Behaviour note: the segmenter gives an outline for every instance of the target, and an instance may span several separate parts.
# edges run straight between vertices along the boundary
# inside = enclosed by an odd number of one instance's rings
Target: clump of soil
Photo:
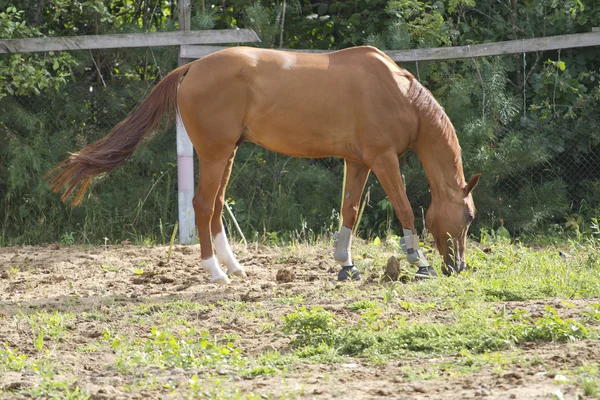
[[[289,268],[282,268],[277,271],[276,277],[276,281],[279,283],[285,283],[292,282],[295,278],[295,274],[293,269]]]
[[[400,262],[395,256],[392,256],[388,259],[383,278],[383,281],[396,281],[407,282],[409,279],[405,269],[401,267]]]
[[[400,273],[400,263],[398,259],[394,256],[392,256],[388,259],[387,264],[385,270],[384,281],[396,281],[399,279]]]

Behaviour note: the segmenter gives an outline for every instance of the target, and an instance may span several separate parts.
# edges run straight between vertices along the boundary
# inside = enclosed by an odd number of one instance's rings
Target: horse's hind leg
[[[402,240],[403,250],[406,252],[409,263],[418,267],[417,276],[436,276],[435,270],[428,263],[419,247],[419,242],[414,223],[414,215],[408,199],[403,185],[402,176],[400,172],[398,158],[396,154],[385,154],[376,158],[370,166],[377,177],[392,204],[397,217],[403,226],[404,236]]]
[[[226,284],[229,283],[228,277],[221,269],[217,259],[213,253],[213,246],[211,238],[211,221],[213,217],[216,200],[225,172],[229,164],[233,161],[232,154],[236,146],[222,146],[218,153],[213,153],[209,157],[197,151],[200,163],[200,173],[197,191],[194,197],[193,202],[200,243],[202,264],[203,268],[211,272],[212,277],[210,282]]]
[[[361,278],[358,270],[352,265],[351,248],[352,229],[356,221],[359,208],[360,200],[370,169],[364,164],[346,160],[346,164],[347,170],[344,196],[342,209],[343,225],[336,237],[334,258],[343,268],[338,274],[338,280],[345,280],[350,279],[357,280]]]
[[[228,183],[237,149],[237,147],[231,154],[223,175],[221,183],[215,202],[214,213],[211,222],[211,230],[217,259],[227,267],[227,275],[235,275],[241,277],[246,277],[246,273],[235,257],[229,244],[223,225],[222,213],[224,205],[226,188]]]

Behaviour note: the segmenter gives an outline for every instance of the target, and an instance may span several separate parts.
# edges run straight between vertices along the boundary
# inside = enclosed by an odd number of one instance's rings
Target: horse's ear
[[[482,174],[478,173],[473,176],[465,187],[464,190],[465,196],[468,196],[477,185]]]

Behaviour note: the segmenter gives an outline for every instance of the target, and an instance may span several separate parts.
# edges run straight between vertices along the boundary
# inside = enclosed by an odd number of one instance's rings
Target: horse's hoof
[[[226,276],[219,276],[211,279],[211,283],[219,285],[227,285],[231,283],[230,279],[225,275]]]
[[[228,270],[227,273],[228,276],[236,276],[243,279],[246,278],[247,278],[247,276],[246,272],[242,269],[231,269],[233,270]]]
[[[445,276],[449,277],[453,275],[453,274],[458,275],[468,270],[468,266],[466,265],[452,266],[447,265],[443,265],[442,267],[442,271]]]
[[[345,266],[339,271],[338,276],[338,281],[343,281],[352,280],[357,281],[362,279],[361,275],[359,271],[355,266],[351,265],[352,266]]]
[[[429,279],[437,277],[437,274],[433,267],[429,266],[420,266],[415,274],[415,279],[418,280]]]

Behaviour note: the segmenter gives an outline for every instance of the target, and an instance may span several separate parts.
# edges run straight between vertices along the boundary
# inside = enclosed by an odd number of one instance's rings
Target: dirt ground
[[[199,268],[199,246],[175,246],[167,265],[167,246],[139,247],[126,244],[106,247],[60,246],[55,244],[42,247],[18,247],[0,248],[0,343],[27,356],[35,357],[34,336],[22,317],[43,310],[75,313],[75,321],[68,327],[69,336],[52,344],[52,350],[63,366],[62,371],[95,398],[156,398],[165,395],[159,390],[149,389],[129,390],[133,378],[110,368],[115,356],[111,350],[88,352],[76,350],[96,341],[108,329],[134,336],[145,337],[149,328],[111,310],[118,306],[146,304],[150,310],[160,310],[161,304],[177,300],[184,300],[207,306],[229,301],[261,302],[266,306],[269,320],[278,321],[295,306],[271,301],[278,296],[304,295],[304,305],[319,305],[336,313],[343,313],[348,300],[343,296],[317,297],[315,293],[337,290],[336,274],[338,269],[327,249],[307,247],[299,257],[282,248],[251,246],[249,250],[234,248],[249,275],[249,280],[235,280],[228,287],[210,284],[208,274]],[[455,377],[451,371],[423,380],[406,378],[406,365],[432,365],[442,363],[443,359],[425,359],[374,365],[362,359],[347,359],[342,363],[296,365],[284,378],[280,375],[245,378],[233,377],[226,371],[216,371],[244,392],[264,393],[277,398],[412,399],[467,399],[472,398],[505,399],[565,399],[584,398],[582,391],[571,383],[565,383],[553,372],[600,360],[600,347],[597,342],[585,340],[568,344],[547,344],[517,349],[520,358],[538,361],[518,364],[503,370],[485,367],[473,373]],[[290,351],[290,339],[279,332],[265,330],[262,318],[237,318],[231,313],[224,315],[224,307],[215,307],[185,315],[198,326],[207,329],[214,335],[234,334],[240,336],[236,344],[248,356],[259,355],[270,349],[284,353]],[[4,372],[0,369],[0,398],[19,398],[19,389],[34,386],[41,378],[30,371]],[[156,371],[159,381],[179,380],[187,376],[185,371],[175,370]],[[277,283],[277,271],[294,267],[293,282]],[[110,320],[95,321],[85,317],[87,312],[110,315]],[[532,301],[509,305],[535,310],[539,302]],[[374,284],[367,281],[354,284],[359,291],[366,290]],[[579,306],[596,301],[572,300]]]

